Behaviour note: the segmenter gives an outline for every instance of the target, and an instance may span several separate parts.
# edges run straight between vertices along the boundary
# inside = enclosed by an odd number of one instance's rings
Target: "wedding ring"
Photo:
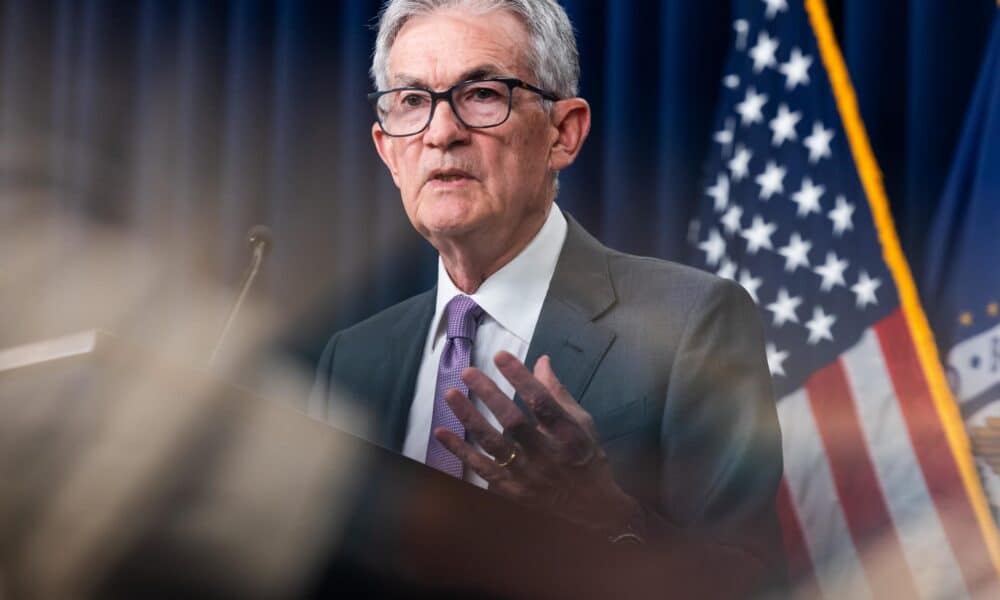
[[[505,460],[501,461],[497,461],[498,466],[506,468],[507,467],[514,462],[518,455],[516,446],[511,446],[511,450],[509,456]]]

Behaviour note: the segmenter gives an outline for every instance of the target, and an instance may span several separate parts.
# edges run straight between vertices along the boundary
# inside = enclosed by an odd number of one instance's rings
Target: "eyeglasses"
[[[515,78],[495,78],[491,79],[463,81],[440,93],[418,87],[404,87],[370,93],[367,98],[373,103],[380,127],[388,136],[399,137],[415,135],[426,129],[432,120],[435,108],[439,100],[447,100],[453,112],[462,124],[470,128],[487,128],[499,126],[508,119],[511,111],[513,90],[519,88],[535,93],[550,101],[558,101],[558,96]]]

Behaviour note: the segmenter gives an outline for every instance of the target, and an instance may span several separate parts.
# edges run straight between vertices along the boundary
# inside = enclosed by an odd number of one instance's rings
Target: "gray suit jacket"
[[[780,436],[758,311],[747,293],[733,282],[670,262],[627,255],[604,247],[569,217],[568,233],[526,357],[529,368],[541,355],[550,355],[555,373],[592,417],[620,485],[655,515],[657,531],[664,536],[688,533],[736,552],[734,559],[756,563],[769,571],[783,568],[780,532],[774,503],[782,471]],[[373,416],[374,429],[366,434],[371,441],[400,452],[422,352],[435,305],[433,288],[334,335],[321,357],[316,388],[321,402],[331,403],[341,396],[324,392],[334,386],[348,392]]]

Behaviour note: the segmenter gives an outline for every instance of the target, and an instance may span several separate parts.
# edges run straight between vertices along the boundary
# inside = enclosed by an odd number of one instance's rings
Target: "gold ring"
[[[511,451],[509,455],[505,460],[501,461],[497,461],[498,466],[505,468],[514,462],[518,455],[516,446],[512,446]]]

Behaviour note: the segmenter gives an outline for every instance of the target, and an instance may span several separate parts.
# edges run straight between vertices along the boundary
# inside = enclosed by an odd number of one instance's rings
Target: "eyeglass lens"
[[[453,105],[459,117],[468,127],[488,127],[500,124],[509,116],[511,91],[506,83],[494,81],[473,81],[456,86],[452,91]],[[432,109],[432,97],[427,91],[414,89],[406,89],[386,93],[379,98],[378,105],[382,126],[390,135],[406,135],[419,132],[429,123]]]

